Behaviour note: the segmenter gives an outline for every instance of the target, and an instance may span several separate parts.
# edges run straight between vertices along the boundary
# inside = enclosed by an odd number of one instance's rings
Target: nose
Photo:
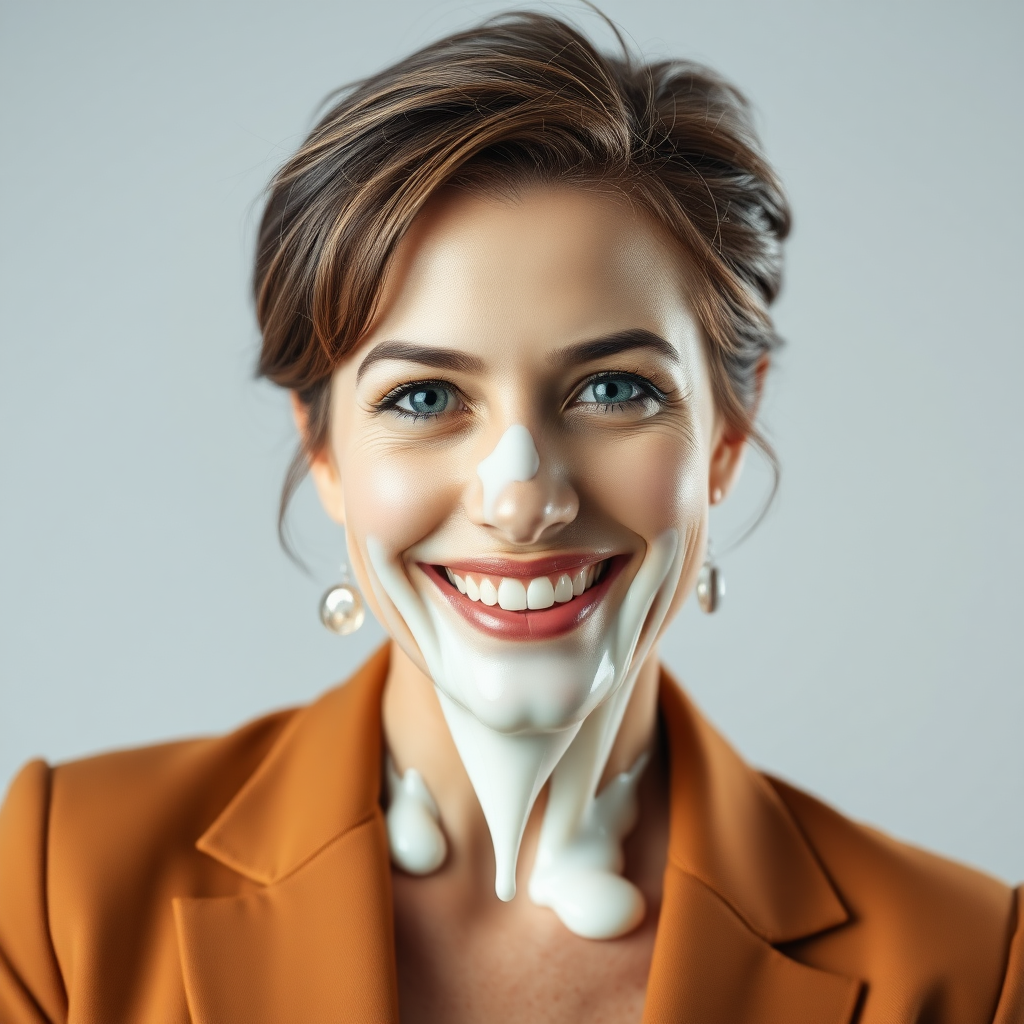
[[[578,496],[570,485],[545,475],[542,479],[509,483],[498,499],[486,524],[497,529],[514,544],[531,544],[554,536],[575,519],[579,510]]]
[[[521,424],[515,424],[507,429],[491,453],[479,465],[467,506],[471,518],[479,524],[497,529],[513,544],[530,544],[551,537],[576,518],[579,511],[579,497],[563,474],[556,472],[551,460],[541,458],[529,429]]]

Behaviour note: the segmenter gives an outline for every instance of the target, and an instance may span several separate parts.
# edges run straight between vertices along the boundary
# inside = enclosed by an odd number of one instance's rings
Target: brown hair
[[[438,41],[342,92],[303,144],[272,180],[258,236],[254,278],[256,311],[263,338],[257,372],[297,394],[309,411],[309,431],[286,476],[280,516],[305,472],[308,458],[328,443],[331,374],[369,327],[394,248],[429,197],[444,185],[513,188],[530,182],[610,185],[662,224],[679,243],[692,268],[692,302],[704,330],[715,401],[730,430],[750,436],[776,466],[773,452],[754,425],[761,375],[779,341],[767,309],[781,287],[782,243],[790,228],[789,209],[779,181],[761,153],[746,100],[733,86],[705,67],[679,60],[640,63],[622,45],[622,55],[602,54],[573,27],[549,15],[514,11]]]

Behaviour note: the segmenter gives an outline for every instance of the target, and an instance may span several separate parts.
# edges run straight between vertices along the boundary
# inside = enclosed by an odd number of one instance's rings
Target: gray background
[[[724,560],[729,601],[713,619],[687,606],[663,652],[707,712],[748,758],[891,832],[1015,880],[1024,877],[1022,419],[1020,414],[1022,235],[1022,5],[1015,2],[607,1],[604,7],[647,54],[696,56],[728,74],[755,99],[767,148],[787,184],[797,216],[778,323],[789,341],[766,400],[766,420],[785,467],[779,500],[755,536]],[[264,710],[308,699],[349,672],[382,636],[375,625],[347,641],[327,636],[316,621],[316,600],[336,565],[341,541],[304,488],[295,508],[295,531],[314,571],[303,577],[278,549],[274,529],[277,490],[294,441],[284,396],[251,379],[256,337],[246,283],[260,188],[310,125],[314,107],[328,91],[499,5],[400,1],[5,2],[0,17],[0,631],[0,787],[29,756],[59,760],[122,745],[226,729]],[[721,548],[755,511],[768,479],[754,463],[735,499],[712,519]],[[579,17],[601,40],[609,37],[585,11]]]

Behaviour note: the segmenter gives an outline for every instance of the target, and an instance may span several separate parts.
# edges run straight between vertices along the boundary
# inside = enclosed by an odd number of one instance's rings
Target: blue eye
[[[644,394],[643,390],[633,381],[626,377],[610,377],[594,381],[584,387],[578,396],[578,402],[609,406],[632,401]]]
[[[419,416],[436,416],[443,412],[453,401],[453,396],[450,389],[438,384],[424,384],[415,386],[406,391],[395,403],[392,407],[408,415]]]
[[[668,396],[648,379],[633,373],[608,371],[594,376],[580,388],[573,401],[574,406],[589,413],[606,413],[616,417],[625,416],[628,422],[656,415],[668,405]]]

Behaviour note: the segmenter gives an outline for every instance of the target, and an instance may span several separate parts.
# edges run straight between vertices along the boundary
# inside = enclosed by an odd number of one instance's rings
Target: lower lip
[[[441,569],[432,565],[420,564],[421,568],[432,578],[446,602],[470,623],[482,631],[505,640],[543,640],[564,634],[578,627],[594,610],[627,560],[624,556],[615,556],[610,560],[604,576],[599,582],[581,595],[565,603],[541,610],[511,611],[473,601],[455,588]]]

